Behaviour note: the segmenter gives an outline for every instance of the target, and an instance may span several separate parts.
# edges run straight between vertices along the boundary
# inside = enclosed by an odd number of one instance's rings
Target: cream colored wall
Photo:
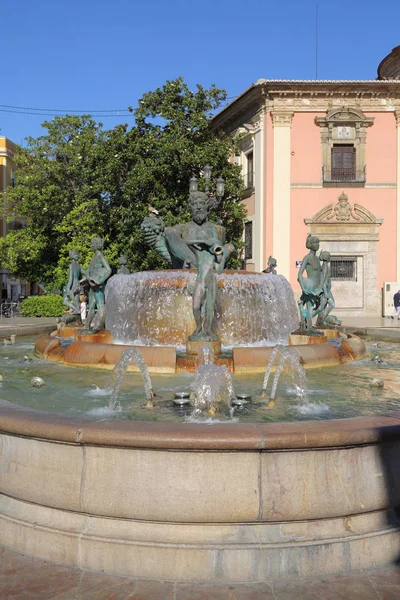
[[[291,131],[291,114],[286,114],[276,113],[272,115],[273,121],[273,149],[274,155],[273,178],[273,255],[277,260],[279,264],[279,273],[289,278],[290,274],[290,199]]]
[[[255,203],[254,192],[252,195],[247,198],[246,198],[241,201],[243,205],[246,210],[248,218],[249,217],[254,216],[255,212]]]
[[[264,217],[264,265],[267,265],[268,256],[273,255],[273,192],[274,170],[274,151],[273,128],[271,116],[269,113],[265,120],[266,133],[265,138],[265,144],[264,179],[264,188],[265,192],[264,199],[265,206]]]

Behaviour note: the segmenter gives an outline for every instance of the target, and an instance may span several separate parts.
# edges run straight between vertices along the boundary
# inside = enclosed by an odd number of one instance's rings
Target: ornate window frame
[[[348,143],[354,145],[356,156],[356,164],[355,166],[356,176],[354,181],[350,182],[348,187],[360,186],[364,186],[365,182],[366,158],[366,142],[367,128],[373,125],[374,121],[374,117],[368,117],[359,109],[347,106],[343,106],[328,110],[325,117],[315,117],[315,124],[320,127],[321,135],[322,177],[322,182],[325,187],[343,187],[343,181],[334,181],[331,174],[332,162],[332,149],[335,144],[344,144]]]

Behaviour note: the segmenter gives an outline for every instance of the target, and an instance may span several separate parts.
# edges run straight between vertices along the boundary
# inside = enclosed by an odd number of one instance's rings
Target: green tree
[[[99,165],[98,148],[106,137],[100,125],[88,116],[66,116],[42,123],[48,134],[35,139],[28,137],[26,148],[19,148],[15,159],[17,171],[17,184],[14,188],[8,187],[3,199],[3,213],[11,224],[11,231],[0,241],[0,257],[2,264],[18,275],[31,280],[60,284],[65,277],[65,268],[68,262],[68,250],[75,246],[86,256],[90,247],[90,237],[103,232],[106,219],[102,191],[99,187]]]
[[[203,166],[208,163],[213,167],[211,187],[215,186],[216,180],[221,174],[225,181],[225,194],[217,213],[210,218],[221,218],[227,230],[227,238],[239,246],[241,241],[245,211],[239,200],[242,190],[241,169],[230,161],[235,149],[233,138],[216,134],[212,126],[212,115],[226,99],[226,92],[213,86],[207,90],[198,84],[196,92],[191,91],[182,79],[178,78],[151,92],[144,95],[133,112],[137,126],[127,133],[127,149],[136,156],[125,182],[125,213],[127,227],[131,233],[131,241],[128,252],[133,266],[138,269],[153,268],[157,265],[165,265],[161,258],[145,248],[137,224],[148,214],[147,207],[149,201],[160,213],[168,226],[190,218],[187,205],[189,181],[193,175],[200,177]],[[234,257],[231,262],[234,267],[240,262]]]
[[[160,256],[144,244],[140,228],[141,221],[148,215],[148,204],[155,206],[169,225],[188,219],[187,201],[190,176],[199,176],[204,165],[208,163],[213,167],[211,187],[220,174],[225,178],[225,194],[218,213],[227,229],[227,238],[240,245],[244,214],[242,203],[238,202],[242,189],[240,169],[229,160],[235,148],[232,138],[216,135],[212,128],[211,116],[226,98],[225,92],[213,86],[207,90],[200,86],[193,93],[180,77],[143,96],[135,110],[131,109],[135,122],[134,126],[121,125],[107,132],[89,116],[65,116],[43,123],[48,133],[36,139],[28,138],[26,147],[18,150],[16,158],[17,184],[15,188],[7,188],[3,201],[3,213],[14,228],[0,242],[0,262],[15,274],[33,281],[41,281],[59,288],[66,279],[69,249],[76,247],[81,253],[81,262],[86,265],[90,254],[90,240],[95,234],[106,238],[105,255],[116,268],[118,255],[125,254],[128,258],[128,265],[133,271],[166,267]]]

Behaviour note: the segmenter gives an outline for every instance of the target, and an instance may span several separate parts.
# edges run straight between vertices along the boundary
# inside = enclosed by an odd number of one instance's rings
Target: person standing
[[[393,295],[394,309],[391,318],[394,319],[396,315],[399,320],[400,318],[400,290],[399,290]]]

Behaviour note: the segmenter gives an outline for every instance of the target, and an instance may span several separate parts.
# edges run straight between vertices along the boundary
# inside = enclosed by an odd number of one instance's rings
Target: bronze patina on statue
[[[111,267],[102,252],[103,246],[103,239],[95,237],[91,241],[91,247],[94,253],[90,263],[87,269],[82,269],[84,276],[82,283],[86,281],[89,288],[88,312],[84,327],[80,333],[94,333],[103,330],[105,325],[105,288],[106,282],[111,274]]]
[[[331,289],[330,253],[325,251],[320,253],[320,258],[316,253],[319,249],[320,239],[316,236],[312,235],[308,235],[306,242],[306,246],[310,251],[304,258],[298,275],[298,279],[302,292],[298,305],[301,319],[300,330],[310,335],[321,335],[323,334],[312,326],[313,318],[317,316],[317,327],[333,327],[341,323],[336,317],[328,316],[335,305]],[[307,277],[303,276],[306,272]]]
[[[218,201],[210,196],[208,192],[208,182],[206,177],[206,192],[197,190],[198,180],[193,177],[190,183],[190,190],[188,202],[192,220],[172,227],[165,227],[162,218],[153,214],[142,222],[142,227],[146,242],[155,249],[168,261],[171,266],[181,268],[188,266],[198,269],[193,294],[193,313],[196,325],[195,331],[188,338],[188,348],[191,342],[218,342],[219,339],[213,328],[217,290],[217,282],[215,273],[221,273],[234,249],[234,245],[225,243],[225,227],[208,221],[209,211],[217,205]],[[223,197],[223,181],[220,177],[217,183],[217,198]],[[211,169],[208,168],[208,180]]]
[[[79,251],[73,248],[69,253],[71,261],[69,268],[68,280],[67,284],[64,288],[63,303],[69,310],[58,320],[62,324],[73,323],[80,320],[80,302],[79,298],[81,290],[81,285],[80,281],[82,276],[82,269],[79,263]]]

